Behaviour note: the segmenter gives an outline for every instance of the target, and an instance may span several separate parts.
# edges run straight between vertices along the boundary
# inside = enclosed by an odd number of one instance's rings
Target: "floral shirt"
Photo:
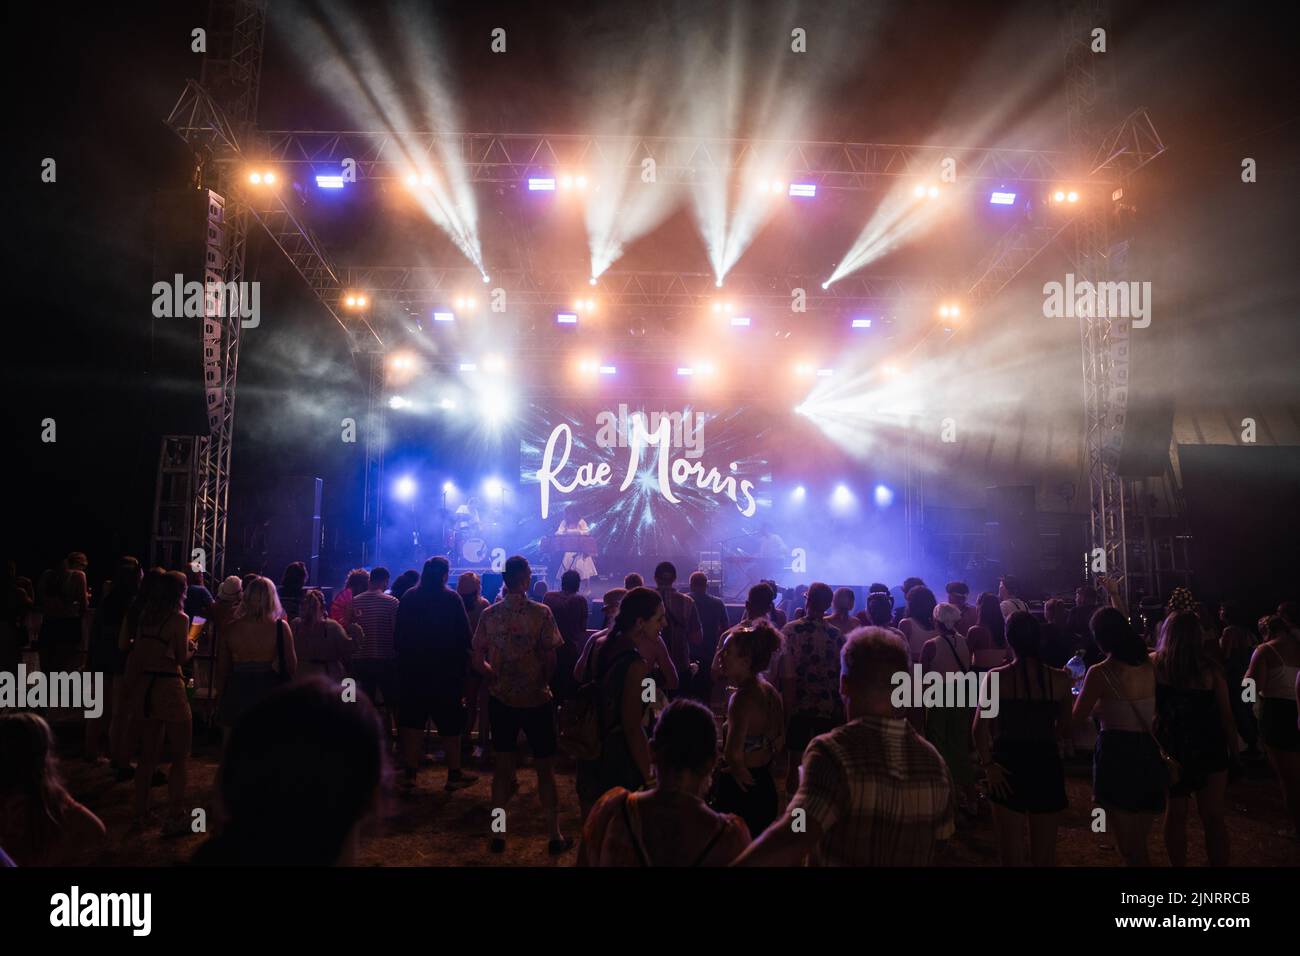
[[[520,594],[507,594],[503,600],[484,609],[479,619],[472,646],[475,660],[487,660],[497,677],[490,687],[490,694],[505,705],[518,708],[545,706],[552,699],[546,662],[547,653],[562,645],[563,641],[550,609]]]
[[[795,686],[794,713],[809,714],[842,720],[843,708],[839,694],[840,654],[846,639],[839,630],[822,619],[814,620],[804,617],[790,623],[782,630],[783,644],[779,659],[769,670],[779,680],[793,678]]]

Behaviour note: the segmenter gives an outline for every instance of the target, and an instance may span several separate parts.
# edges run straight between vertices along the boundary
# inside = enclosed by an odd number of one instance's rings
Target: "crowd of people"
[[[0,625],[0,671],[14,672],[30,642],[46,672],[84,670],[105,674],[105,710],[85,720],[84,757],[133,787],[132,828],[168,836],[190,832],[189,766],[198,699],[222,734],[215,831],[196,854],[195,863],[346,863],[357,859],[362,830],[386,789],[416,799],[435,730],[445,769],[441,786],[489,809],[483,835],[492,854],[506,851],[523,767],[535,771],[549,854],[585,865],[926,865],[942,855],[955,832],[990,814],[1004,865],[1055,865],[1061,815],[1069,806],[1065,766],[1080,736],[1093,736],[1093,798],[1125,864],[1148,865],[1148,836],[1161,816],[1169,864],[1186,864],[1193,801],[1211,865],[1231,862],[1225,795],[1239,765],[1263,751],[1282,790],[1292,841],[1300,827],[1300,605],[1289,601],[1251,627],[1230,603],[1214,614],[1179,587],[1150,628],[1136,626],[1115,584],[1107,579],[1033,611],[1012,575],[973,601],[966,582],[947,583],[943,601],[918,577],[903,582],[901,602],[885,584],[872,584],[859,611],[856,591],[816,582],[783,592],[769,581],[751,587],[737,623],[698,571],[682,592],[670,561],[654,568],[651,588],[635,573],[590,608],[574,569],[551,591],[520,555],[505,561],[500,594],[491,602],[473,571],[451,582],[449,561],[437,556],[395,578],[383,567],[353,570],[331,601],[294,562],[277,583],[258,574],[226,578],[211,592],[200,574],[147,568],[124,556],[92,601],[85,556],[76,552],[33,584],[6,567]],[[0,860],[27,866],[64,862],[104,837],[104,825],[61,781],[50,725],[36,712],[0,712]],[[969,700],[898,706],[898,676],[914,670],[959,679],[976,676],[988,713]],[[565,834],[557,770],[574,772],[581,832]],[[193,677],[206,660],[211,694],[196,698]],[[151,810],[151,791],[166,783],[166,808]],[[491,770],[490,785],[471,772],[476,759]]]

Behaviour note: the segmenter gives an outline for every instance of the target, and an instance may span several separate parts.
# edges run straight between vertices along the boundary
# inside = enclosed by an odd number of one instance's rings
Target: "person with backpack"
[[[577,862],[579,866],[654,866],[689,867],[729,865],[750,843],[750,834],[743,820],[732,814],[720,814],[709,808],[704,798],[717,757],[716,723],[710,709],[690,699],[679,699],[667,705],[656,726],[649,746],[655,770],[654,785],[636,794],[621,786],[609,790],[598,802],[587,819]]]
[[[578,761],[576,782],[584,822],[600,797],[615,786],[634,791],[644,786],[651,776],[650,750],[643,727],[646,710],[650,704],[644,683],[651,672],[647,661],[657,644],[666,618],[662,599],[656,591],[640,586],[629,591],[620,604],[618,615],[607,636],[593,639],[579,693],[594,712],[597,755]]]

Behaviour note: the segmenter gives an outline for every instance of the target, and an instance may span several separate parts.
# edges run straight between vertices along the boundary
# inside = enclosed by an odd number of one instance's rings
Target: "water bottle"
[[[1070,674],[1073,680],[1072,693],[1077,696],[1081,691],[1087,668],[1084,658],[1084,650],[1078,650],[1072,658],[1066,663],[1065,668]]]

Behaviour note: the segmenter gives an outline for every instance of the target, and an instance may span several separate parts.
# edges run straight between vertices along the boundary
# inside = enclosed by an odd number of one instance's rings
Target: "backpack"
[[[561,751],[575,760],[592,761],[599,759],[603,751],[604,733],[602,710],[601,679],[594,674],[595,661],[600,649],[594,648],[588,658],[586,678],[570,698],[561,705],[558,712],[558,745]],[[610,671],[617,661],[611,663]]]

